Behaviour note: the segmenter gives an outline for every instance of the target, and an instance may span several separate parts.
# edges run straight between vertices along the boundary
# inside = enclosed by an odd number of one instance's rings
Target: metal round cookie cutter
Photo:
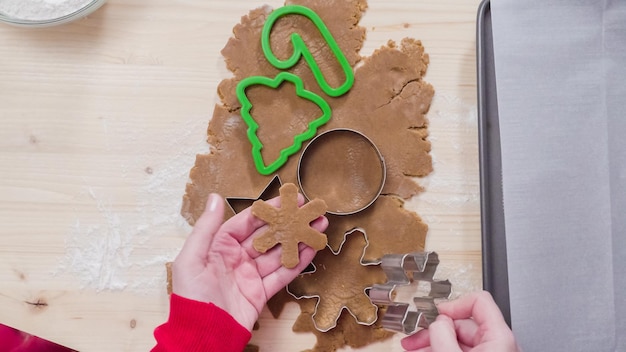
[[[302,152],[299,160],[297,173],[299,186],[304,196],[309,200],[317,198],[323,199],[328,205],[328,213],[336,215],[350,215],[361,211],[373,204],[380,195],[385,184],[386,176],[386,167],[384,159],[374,142],[362,133],[355,130],[340,128],[324,132],[312,139]]]

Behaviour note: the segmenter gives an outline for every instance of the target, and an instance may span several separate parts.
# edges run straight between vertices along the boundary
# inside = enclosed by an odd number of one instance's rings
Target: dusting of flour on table
[[[16,19],[29,20],[49,20],[59,18],[73,13],[91,3],[94,0],[0,0],[0,13]]]
[[[152,140],[140,140],[141,132],[129,122],[113,118],[102,119],[102,132],[112,140],[105,147],[118,156],[123,151],[134,150],[133,157],[120,159],[115,171],[119,176],[121,182],[128,182],[127,186],[132,196],[132,204],[121,194],[112,191],[103,184],[84,184],[80,193],[75,195],[83,205],[75,210],[76,216],[69,226],[65,245],[66,251],[57,268],[52,271],[52,275],[68,275],[74,278],[80,288],[101,291],[127,291],[140,294],[166,293],[166,278],[165,263],[174,260],[191,228],[180,214],[182,197],[188,173],[198,151],[208,152],[203,133],[196,133],[205,129],[208,116],[195,116],[188,120],[179,121],[170,129],[165,129]]]

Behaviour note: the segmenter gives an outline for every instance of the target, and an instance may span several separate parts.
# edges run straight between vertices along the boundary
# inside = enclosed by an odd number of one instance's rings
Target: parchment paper
[[[512,323],[515,334],[525,351],[626,351],[626,164],[626,1],[564,0],[492,0],[493,35],[502,153],[504,202]]]

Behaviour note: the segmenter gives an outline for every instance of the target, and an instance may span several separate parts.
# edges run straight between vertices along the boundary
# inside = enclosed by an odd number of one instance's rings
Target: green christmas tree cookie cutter
[[[304,142],[314,137],[319,127],[329,121],[332,111],[328,103],[320,96],[303,88],[304,84],[301,78],[288,72],[281,72],[273,79],[262,76],[252,76],[244,79],[238,83],[236,90],[237,97],[242,106],[241,115],[248,127],[247,135],[253,147],[252,152],[254,162],[258,172],[264,175],[272,174],[286,163],[289,157],[300,150]],[[285,70],[295,66],[302,57],[311,70],[318,84],[324,93],[332,97],[338,97],[348,92],[354,84],[354,75],[352,68],[325,24],[314,11],[306,7],[298,5],[288,5],[273,11],[268,17],[262,30],[261,40],[262,48],[268,62],[279,69]],[[268,165],[264,163],[261,153],[263,146],[256,133],[259,127],[258,123],[251,116],[252,105],[246,94],[246,89],[254,85],[263,85],[275,89],[286,81],[293,83],[296,87],[296,94],[300,97],[315,103],[322,111],[322,116],[312,121],[306,131],[294,137],[294,143],[280,152],[279,158]],[[301,15],[306,17],[313,22],[337,59],[343,71],[346,78],[343,84],[335,88],[331,87],[326,80],[320,68],[301,36],[297,33],[291,34],[291,40],[294,50],[293,54],[286,60],[281,60],[276,57],[271,50],[270,37],[272,28],[279,18],[290,14]]]
[[[331,116],[331,109],[329,104],[320,96],[310,91],[304,89],[304,84],[301,78],[289,72],[281,72],[273,79],[261,76],[254,76],[243,79],[237,86],[237,95],[242,105],[241,111],[241,115],[248,126],[247,136],[252,144],[252,149],[253,159],[258,172],[264,175],[269,175],[273,173],[285,164],[290,156],[296,153],[301,149],[304,142],[314,137],[317,132],[318,128],[328,122]],[[268,165],[265,165],[261,153],[263,145],[258,137],[257,132],[259,126],[249,113],[252,108],[252,104],[245,93],[247,88],[254,85],[262,85],[275,89],[285,82],[285,80],[295,85],[297,96],[312,102],[318,106],[322,111],[322,115],[318,118],[310,122],[306,131],[295,136],[293,144],[290,146],[281,150],[278,158]]]

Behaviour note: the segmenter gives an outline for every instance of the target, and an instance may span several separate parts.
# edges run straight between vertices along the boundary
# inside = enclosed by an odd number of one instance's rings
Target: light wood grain
[[[219,53],[240,17],[252,8],[267,3],[277,8],[279,1],[183,0],[112,0],[88,18],[64,26],[33,30],[0,25],[0,250],[0,322],[82,351],[147,351],[154,343],[151,331],[167,317],[164,262],[175,256],[189,230],[178,213],[188,173],[196,154],[206,152],[206,127],[217,99],[216,88],[220,80],[230,76]],[[437,91],[429,116],[435,172],[421,182],[427,190],[405,204],[430,224],[427,248],[438,251],[442,260],[439,276],[451,278],[457,294],[481,289],[481,268],[475,77],[475,20],[478,0],[369,0],[369,8],[361,24],[369,30],[362,54],[367,55],[390,39],[399,40],[407,35],[422,40],[432,61],[426,78]],[[291,333],[290,326],[298,310],[291,304],[277,321],[264,311],[260,329],[252,339],[266,351],[298,351],[313,346],[314,336]],[[401,351],[398,335],[391,341],[367,347],[363,351]],[[45,301],[46,306],[28,304]]]

